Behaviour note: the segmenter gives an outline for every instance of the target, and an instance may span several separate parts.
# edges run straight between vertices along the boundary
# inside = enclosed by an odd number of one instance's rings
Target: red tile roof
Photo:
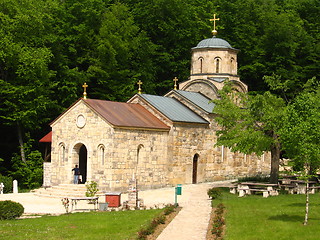
[[[168,130],[171,128],[165,124],[139,104],[133,103],[114,102],[110,101],[90,99],[83,99],[84,102],[112,125],[118,127],[142,128],[151,129]]]
[[[39,140],[39,142],[52,142],[52,131],[49,132],[49,133],[44,136],[44,137]]]

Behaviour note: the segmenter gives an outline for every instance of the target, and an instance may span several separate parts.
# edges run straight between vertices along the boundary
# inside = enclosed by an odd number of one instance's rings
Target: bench
[[[230,193],[235,194],[237,193],[238,187],[239,186],[235,185],[230,187],[229,188]]]
[[[316,189],[320,189],[320,186],[315,186],[307,188],[309,189],[309,193],[314,194]]]
[[[297,192],[297,185],[295,184],[281,184],[280,187],[282,189],[288,191],[289,194],[295,194],[293,193]]]
[[[263,197],[267,198],[270,194],[269,195],[269,190],[265,189],[252,189],[254,188],[250,189],[249,190],[250,193],[248,194],[251,194],[251,192],[262,192],[263,193]]]
[[[239,197],[242,197],[247,194],[247,195],[250,194],[249,188],[245,187],[240,188],[242,187],[238,187]]]
[[[71,200],[71,213],[74,210],[78,210],[76,209],[78,201],[85,200],[85,201],[89,201],[94,204],[94,209],[92,210],[98,210],[98,198],[100,197],[76,197],[72,198],[68,198]]]
[[[247,194],[249,195],[255,192],[262,192],[263,196],[263,197],[276,196],[278,195],[278,191],[277,189],[278,185],[276,184],[265,183],[257,182],[243,182],[238,185],[239,198]]]

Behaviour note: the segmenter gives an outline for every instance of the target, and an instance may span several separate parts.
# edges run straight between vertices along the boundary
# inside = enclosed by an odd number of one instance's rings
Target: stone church
[[[247,92],[247,86],[242,82],[237,74],[237,50],[226,41],[213,35],[212,38],[202,40],[191,51],[191,73],[189,79],[177,85],[177,78],[174,79],[174,88],[164,96],[160,96],[141,93],[141,89],[139,84],[139,92],[126,102],[116,102],[86,98],[86,87],[84,97],[78,100],[50,124],[52,131],[39,142],[51,142],[51,162],[44,162],[44,186],[53,186],[61,184],[69,184],[73,182],[73,173],[71,169],[78,163],[82,177],[82,183],[96,181],[100,190],[115,191],[128,189],[128,185],[131,180],[136,180],[140,189],[156,188],[178,184],[187,184],[237,178],[243,176],[262,174],[270,174],[270,153],[266,153],[260,157],[238,153],[232,153],[228,148],[215,146],[217,139],[215,132],[218,128],[213,112],[214,104],[209,100],[218,98],[218,91],[223,87],[225,80],[231,80],[236,91]]]

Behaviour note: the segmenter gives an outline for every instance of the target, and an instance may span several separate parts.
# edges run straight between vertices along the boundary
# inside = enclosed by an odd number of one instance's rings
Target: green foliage
[[[0,174],[0,184],[1,182],[5,185],[4,186],[3,192],[6,193],[11,193],[13,188],[13,181],[12,177],[6,176],[4,176]]]
[[[8,200],[4,201],[0,201],[0,220],[7,220],[14,219],[19,217],[23,214],[24,210],[24,207],[19,203]]]
[[[220,188],[211,188],[209,189],[208,189],[207,193],[210,198],[212,199],[216,199],[220,198],[222,193]]]
[[[165,224],[166,216],[174,212],[176,208],[175,207],[174,205],[170,204],[165,207],[160,215],[156,217],[145,227],[141,229],[138,233],[137,239],[140,240],[147,239],[149,234],[150,235],[153,234],[157,226],[161,224]]]
[[[214,239],[221,239],[224,229],[225,222],[224,215],[224,211],[225,207],[223,203],[219,203],[221,204],[218,204],[214,212],[214,216],[212,225],[211,232],[214,236]]]
[[[229,147],[234,152],[238,151],[247,154],[254,153],[261,156],[266,150],[271,152],[271,182],[277,182],[279,168],[280,150],[280,146],[279,131],[282,126],[286,105],[283,99],[268,92],[261,94],[251,95],[247,93],[242,93],[233,91],[231,82],[227,82],[222,90],[219,91],[221,98],[213,101],[215,103],[215,107],[213,111],[217,115],[216,120],[221,127],[217,132],[218,139],[217,143],[218,147],[223,145]]]
[[[96,183],[98,182],[92,181],[91,182],[86,184],[86,186],[87,190],[85,194],[87,198],[88,197],[94,197],[95,195],[99,190],[97,187],[98,184]]]
[[[33,141],[30,140],[29,142],[25,144],[26,162],[21,161],[21,156],[15,153],[12,159],[12,166],[13,170],[10,172],[10,176],[17,180],[20,188],[29,189],[33,189],[38,188],[42,185],[43,175],[43,160],[40,152],[36,150],[31,150],[31,146]]]
[[[168,215],[175,211],[176,208],[175,205],[171,204],[169,204],[165,206],[164,211],[164,215]]]
[[[320,100],[320,87],[318,86],[311,91],[308,89],[301,92],[288,107],[284,121],[282,131],[282,140],[285,151],[287,157],[293,160],[293,166],[294,170],[304,171],[305,167],[307,167],[312,171],[306,174],[310,174],[315,173],[320,166]]]

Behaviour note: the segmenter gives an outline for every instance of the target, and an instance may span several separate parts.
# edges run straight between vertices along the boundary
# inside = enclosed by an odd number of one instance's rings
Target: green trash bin
[[[182,184],[178,184],[176,188],[176,195],[182,195]]]

